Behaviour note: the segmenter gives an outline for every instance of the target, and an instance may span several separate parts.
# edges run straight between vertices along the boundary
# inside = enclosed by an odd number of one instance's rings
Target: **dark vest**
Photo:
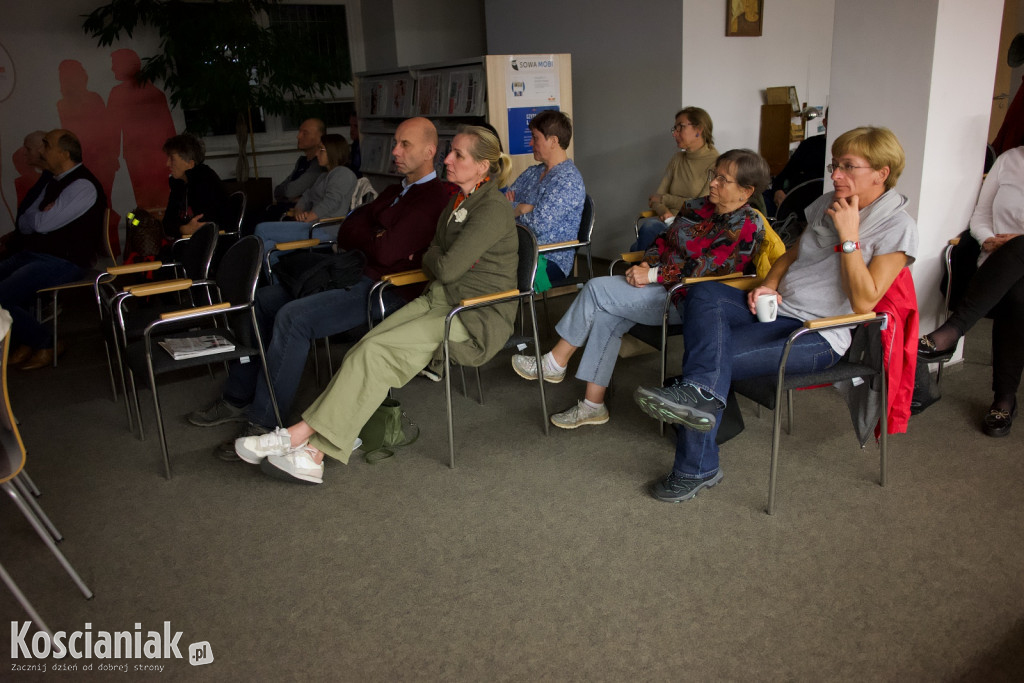
[[[25,236],[24,248],[29,251],[48,254],[64,259],[87,269],[94,263],[102,232],[107,205],[104,191],[93,174],[81,165],[59,180],[51,180],[44,190],[40,206],[45,206],[54,201],[67,186],[79,179],[84,179],[91,183],[96,191],[96,201],[85,213],[59,229],[46,233],[33,233]]]

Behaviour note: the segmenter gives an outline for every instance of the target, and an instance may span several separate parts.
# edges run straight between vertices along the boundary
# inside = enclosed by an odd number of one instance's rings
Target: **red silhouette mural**
[[[108,206],[112,206],[110,202],[114,178],[119,167],[119,132],[112,124],[102,97],[98,94],[87,89],[88,76],[82,64],[76,60],[63,60],[58,67],[62,99],[56,103],[62,127],[75,133],[81,142],[83,163],[96,177],[106,194]],[[117,244],[117,225],[121,217],[112,209],[110,225],[112,244]]]
[[[139,84],[134,80],[141,67],[141,60],[135,51],[130,49],[118,49],[111,54],[113,75],[121,83],[111,89],[108,99],[107,111],[111,125],[122,145],[122,152],[129,174],[137,205],[146,209],[166,207],[169,192],[166,156],[162,151],[163,142],[176,133],[166,96],[151,83]]]

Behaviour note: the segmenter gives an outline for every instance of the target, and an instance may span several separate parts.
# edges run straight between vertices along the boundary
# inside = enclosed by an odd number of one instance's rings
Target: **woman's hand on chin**
[[[857,241],[859,233],[859,198],[856,194],[848,198],[837,198],[827,210],[826,212],[832,219],[839,237],[839,241]]]

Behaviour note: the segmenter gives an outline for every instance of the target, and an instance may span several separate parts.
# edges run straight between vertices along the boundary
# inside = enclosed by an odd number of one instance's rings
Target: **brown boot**
[[[20,345],[10,353],[8,359],[9,365],[16,366],[26,362],[31,356],[34,350],[30,347],[26,345]]]
[[[54,351],[52,347],[49,347],[41,349],[35,350],[27,361],[18,366],[22,370],[33,370],[53,365],[54,361]],[[63,343],[58,343],[57,352],[58,356],[63,353],[64,348]]]

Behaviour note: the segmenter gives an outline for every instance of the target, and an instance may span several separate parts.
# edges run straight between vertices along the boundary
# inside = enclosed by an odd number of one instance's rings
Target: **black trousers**
[[[1024,235],[1010,240],[990,255],[977,270],[949,322],[965,333],[983,317],[988,316],[994,319],[992,335],[993,359],[993,393],[998,394],[1015,394],[1019,386],[1024,364]]]

